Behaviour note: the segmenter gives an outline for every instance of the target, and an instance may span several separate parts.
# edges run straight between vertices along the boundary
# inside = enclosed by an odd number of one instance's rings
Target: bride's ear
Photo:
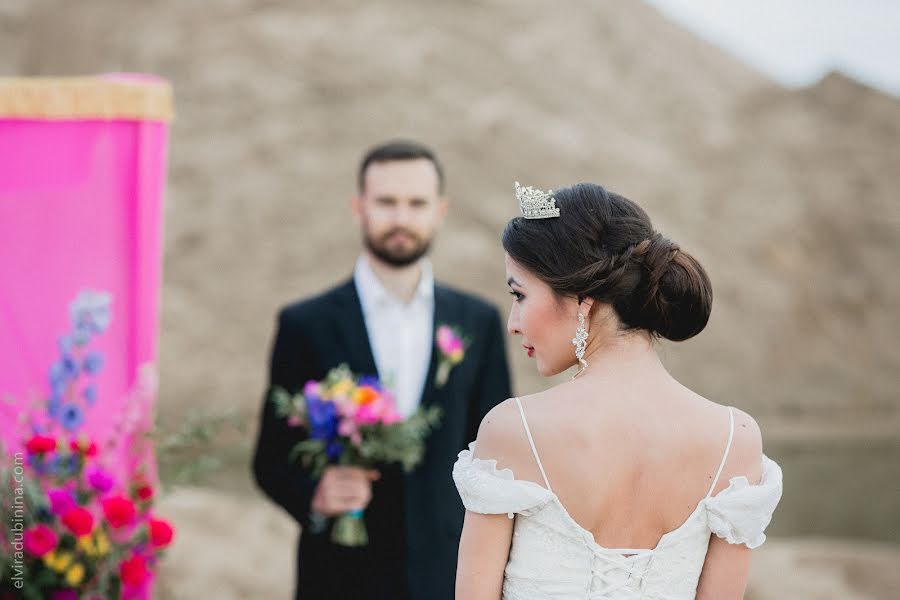
[[[578,306],[579,313],[584,314],[590,321],[590,317],[592,317],[592,311],[596,304],[594,299],[589,297],[584,298],[580,299]]]

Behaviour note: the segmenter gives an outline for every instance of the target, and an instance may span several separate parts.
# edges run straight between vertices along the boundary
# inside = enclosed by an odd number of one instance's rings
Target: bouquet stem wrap
[[[348,512],[336,518],[332,531],[331,538],[332,542],[339,545],[351,547],[367,546],[368,542],[368,535],[365,523],[363,518],[364,512],[362,509]]]

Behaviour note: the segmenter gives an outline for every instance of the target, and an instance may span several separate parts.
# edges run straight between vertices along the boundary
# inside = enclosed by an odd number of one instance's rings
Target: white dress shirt
[[[372,351],[382,384],[391,389],[395,396],[399,412],[407,418],[418,408],[430,365],[434,331],[434,281],[431,266],[427,260],[423,260],[421,277],[413,297],[409,303],[402,302],[386,290],[370,267],[368,257],[362,254],[357,261],[354,272],[354,280],[358,293]]]

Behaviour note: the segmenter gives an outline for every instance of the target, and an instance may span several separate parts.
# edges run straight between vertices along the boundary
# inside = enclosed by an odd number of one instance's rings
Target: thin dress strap
[[[534,457],[540,470],[548,490],[552,492],[552,489],[549,482],[535,446],[531,432],[526,419],[523,407],[518,397],[514,397],[517,404],[528,440]]]
[[[720,464],[718,470],[707,494],[707,497],[711,496],[724,468],[732,444],[734,432],[734,416],[732,407],[729,406],[730,428],[728,439],[725,451]]]

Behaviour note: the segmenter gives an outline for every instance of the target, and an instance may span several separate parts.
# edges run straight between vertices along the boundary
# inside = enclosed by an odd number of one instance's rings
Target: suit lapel
[[[429,406],[435,404],[445,405],[444,388],[438,389],[435,384],[435,379],[440,358],[440,351],[436,344],[436,338],[435,333],[438,326],[442,324],[454,324],[457,316],[447,291],[435,283],[434,294],[434,317],[432,325],[432,336],[431,359],[426,381],[423,390],[421,406]]]
[[[340,347],[346,351],[351,369],[359,375],[379,375],[370,342],[358,293],[353,278],[337,289],[337,299],[342,307],[337,316],[337,327],[340,337]]]

